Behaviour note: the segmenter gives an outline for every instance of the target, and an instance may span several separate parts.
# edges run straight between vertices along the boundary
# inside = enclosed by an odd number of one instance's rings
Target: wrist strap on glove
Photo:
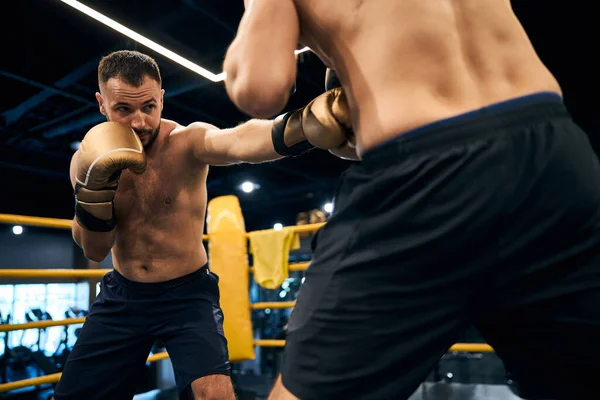
[[[108,232],[112,231],[115,227],[117,223],[116,217],[113,210],[113,215],[111,220],[103,220],[96,217],[89,213],[81,207],[81,205],[76,200],[75,210],[75,214],[77,218],[78,223],[88,231],[99,232]],[[114,211],[114,205],[113,208]]]
[[[296,111],[290,111],[279,116],[273,121],[272,134],[272,141],[276,152],[283,156],[298,156],[314,148],[312,144],[306,140],[304,140],[288,147],[285,143],[284,137],[287,125],[289,120]],[[299,126],[298,129],[302,129]]]
[[[111,201],[112,212],[109,220],[102,219],[95,216],[86,210],[81,204],[77,198],[77,194],[82,185],[77,184],[75,188],[75,215],[79,224],[87,230],[95,232],[109,232],[113,230],[117,223],[116,214],[114,209],[114,205]]]

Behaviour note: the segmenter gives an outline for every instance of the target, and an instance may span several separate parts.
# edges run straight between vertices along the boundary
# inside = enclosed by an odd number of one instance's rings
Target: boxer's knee
[[[277,379],[274,385],[268,398],[268,400],[301,400],[295,396],[284,387],[282,381],[281,374]]]

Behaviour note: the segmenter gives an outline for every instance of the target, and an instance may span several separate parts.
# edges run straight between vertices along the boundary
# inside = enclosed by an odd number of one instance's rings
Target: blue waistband
[[[458,128],[462,131],[476,130],[481,131],[481,129],[492,130],[502,125],[506,125],[517,122],[523,123],[534,118],[553,116],[559,114],[564,115],[566,111],[562,96],[554,92],[541,92],[496,103],[452,117],[430,123],[400,134],[374,147],[363,154],[363,160],[370,157],[381,149],[395,142],[408,140],[413,141],[418,135],[436,131],[451,131]]]

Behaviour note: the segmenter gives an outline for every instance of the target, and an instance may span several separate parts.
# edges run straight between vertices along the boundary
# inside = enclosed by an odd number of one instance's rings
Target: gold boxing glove
[[[135,174],[140,174],[144,172],[146,167],[146,158],[142,144],[138,136],[131,128],[116,122],[104,122],[90,129],[83,139],[77,154],[76,167],[76,183],[74,192],[76,201],[75,212],[78,223],[87,230],[98,232],[110,232],[116,225],[116,220],[113,202],[122,170],[128,169]]]
[[[353,134],[349,111],[345,95],[342,88],[334,88],[320,95],[303,108],[280,115],[273,121],[272,138],[275,150],[283,156],[297,156],[315,147],[323,149],[335,149],[345,144]]]

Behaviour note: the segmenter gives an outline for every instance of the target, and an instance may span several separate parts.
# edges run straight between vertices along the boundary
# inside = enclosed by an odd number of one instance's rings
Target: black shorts
[[[284,386],[301,399],[407,399],[466,328],[475,325],[500,356],[524,398],[576,399],[597,391],[598,361],[600,357],[600,165],[585,133],[574,123],[558,95],[539,93],[488,107],[408,132],[366,153],[362,162],[348,168],[337,187],[333,214],[319,234],[313,258],[289,321],[282,376]]]
[[[191,274],[165,282],[155,283],[141,283],[128,280],[114,270],[106,274],[101,281],[101,290],[91,308],[75,345],[67,361],[61,378],[55,389],[55,400],[131,400],[144,373],[147,358],[155,341],[160,340],[164,342],[172,363],[177,387],[182,398],[192,398],[190,385],[195,379],[212,374],[230,374],[230,367],[227,344],[223,329],[223,316],[219,303],[218,277],[205,266]]]

